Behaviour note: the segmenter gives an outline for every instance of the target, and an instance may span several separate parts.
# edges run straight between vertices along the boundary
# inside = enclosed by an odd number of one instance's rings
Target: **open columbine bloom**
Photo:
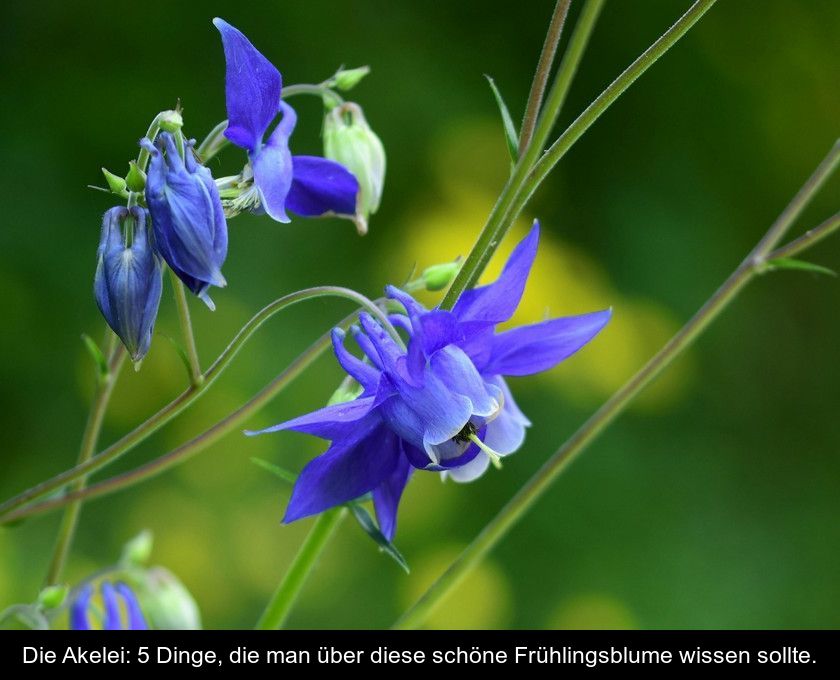
[[[102,603],[104,608],[101,614],[101,629],[106,630],[144,630],[148,628],[137,598],[132,590],[124,583],[120,582],[115,585],[108,581],[103,581],[100,588]],[[94,594],[93,586],[89,583],[81,588],[71,605],[70,614],[70,627],[74,630],[92,630],[91,617],[99,618],[99,608],[95,606],[92,601]]]
[[[228,126],[224,134],[231,142],[247,151],[253,175],[255,195],[244,200],[279,222],[289,222],[287,210],[302,216],[319,216],[329,214],[353,217],[359,185],[355,177],[341,164],[319,157],[290,155],[288,141],[296,124],[296,114],[290,106],[281,100],[282,78],[278,69],[264,57],[240,31],[218,17],[213,22],[221,33],[226,63],[226,105],[228,116]],[[266,133],[279,113],[281,118],[267,138]]]
[[[404,487],[414,469],[438,471],[460,482],[472,481],[502,457],[515,452],[523,442],[529,422],[514,401],[503,377],[531,375],[551,368],[584,346],[604,327],[612,314],[609,310],[555,319],[496,333],[495,326],[509,319],[519,304],[537,250],[540,229],[536,223],[527,237],[516,247],[497,282],[464,292],[452,310],[427,310],[405,292],[389,286],[385,294],[402,305],[406,314],[392,315],[392,322],[409,335],[407,351],[370,315],[362,314],[354,337],[370,363],[363,362],[344,347],[344,332],[333,330],[334,351],[341,366],[364,388],[355,401],[333,405],[262,431],[267,432],[289,429],[332,440],[327,452],[309,462],[297,479],[284,520],[290,522],[371,493],[382,534],[391,539],[395,533],[397,509]]]

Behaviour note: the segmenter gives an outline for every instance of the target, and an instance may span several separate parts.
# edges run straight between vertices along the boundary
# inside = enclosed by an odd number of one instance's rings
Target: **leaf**
[[[505,136],[512,163],[515,163],[518,159],[518,134],[508,109],[492,77],[488,75],[484,75],[487,79],[495,98],[501,114]]]
[[[99,380],[103,381],[107,379],[109,375],[109,368],[107,360],[103,352],[94,340],[86,334],[82,334],[81,338],[94,362],[97,368],[98,376]]]
[[[294,473],[274,464],[259,458],[251,457],[251,462],[271,473],[283,481],[293,485],[296,481],[298,477]]]
[[[404,557],[394,545],[381,532],[376,525],[373,519],[365,508],[357,502],[354,501],[347,504],[356,519],[361,527],[377,544],[380,548],[380,550],[396,561],[399,565],[406,573],[410,573],[409,567]]]
[[[791,258],[776,258],[767,262],[767,267],[772,270],[781,269],[808,271],[814,273],[837,277],[837,273],[831,269],[823,266],[808,262]]]

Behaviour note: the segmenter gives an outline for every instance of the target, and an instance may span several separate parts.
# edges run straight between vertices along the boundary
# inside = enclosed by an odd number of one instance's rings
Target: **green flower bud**
[[[111,192],[115,194],[122,195],[126,192],[126,187],[127,185],[126,180],[112,173],[103,167],[101,170]]]
[[[139,534],[124,545],[120,559],[120,563],[126,566],[143,566],[149,559],[153,545],[153,537],[151,531],[145,530]]]
[[[69,591],[68,585],[53,585],[45,588],[39,593],[37,603],[45,609],[54,609],[60,607],[64,602]]]
[[[355,87],[362,79],[370,73],[370,67],[367,66],[350,69],[340,69],[333,78],[333,83],[335,88],[342,91],[348,91]]]
[[[140,168],[135,161],[129,161],[130,168],[125,180],[124,184],[131,192],[140,192],[144,191],[146,183],[146,173],[142,170]]]
[[[161,130],[172,133],[175,133],[181,129],[183,125],[183,119],[179,111],[173,110],[160,112],[158,122]]]
[[[169,571],[162,567],[155,567],[147,570],[132,570],[130,578],[126,579],[136,594],[143,612],[150,627],[156,629],[192,630],[201,628],[201,618],[197,604],[185,586]]]
[[[386,160],[382,143],[366,122],[362,109],[357,104],[348,102],[331,110],[325,117],[324,132],[324,151],[326,157],[345,166],[358,180],[360,187],[356,208],[358,224],[365,224],[368,216],[376,212],[380,204],[385,176]]]
[[[427,291],[438,291],[443,289],[448,286],[457,274],[461,267],[461,262],[458,260],[453,262],[433,265],[427,268],[422,272],[421,278]]]

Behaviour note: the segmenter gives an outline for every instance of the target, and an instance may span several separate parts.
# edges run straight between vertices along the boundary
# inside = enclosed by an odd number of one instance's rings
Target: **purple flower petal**
[[[380,371],[351,354],[344,345],[345,334],[343,330],[337,328],[332,331],[331,336],[335,355],[343,369],[358,382],[367,391],[375,391],[379,382]]]
[[[378,421],[375,415],[370,418],[366,418],[370,413],[375,401],[375,397],[362,397],[352,401],[331,405],[304,415],[258,431],[245,431],[246,435],[251,436],[284,430],[291,430],[314,435],[327,440],[334,440],[342,438],[355,429],[370,427]]]
[[[611,309],[582,315],[555,319],[536,324],[520,327],[495,335],[491,341],[492,357],[483,369],[486,374],[495,374],[515,376],[529,375],[548,370],[573,354],[593,339],[611,318]]]
[[[530,270],[536,255],[539,238],[539,223],[535,221],[528,235],[517,245],[507,262],[501,275],[494,283],[465,291],[461,294],[452,311],[462,321],[484,321],[494,323],[500,323],[509,319],[515,311],[521,299]]]
[[[458,347],[451,345],[438,350],[430,359],[430,369],[451,392],[462,395],[471,401],[471,415],[485,417],[494,416],[501,408],[501,393],[498,387],[486,384],[466,354]]]
[[[380,530],[389,541],[393,539],[396,529],[397,512],[401,496],[414,468],[411,465],[405,455],[401,453],[393,472],[378,486],[373,491],[373,499],[377,520]]]
[[[325,453],[309,462],[304,468],[297,480],[283,521],[287,523],[312,515],[362,496],[376,488],[393,474],[401,456],[400,445],[397,436],[386,427],[380,426],[367,431],[363,436],[353,435],[333,444]]]
[[[70,612],[70,628],[73,630],[90,630],[91,626],[88,616],[88,610],[93,591],[92,586],[88,583],[81,588],[78,594],[73,601]]]
[[[293,156],[292,161],[293,176],[291,186],[286,199],[286,207],[296,214],[307,217],[329,214],[344,215],[354,215],[359,186],[355,176],[339,163],[324,158],[311,156]]]
[[[446,476],[450,477],[455,481],[461,483],[465,483],[473,481],[484,474],[488,468],[490,463],[489,457],[482,452],[463,465],[452,468],[445,471]]]
[[[115,588],[110,582],[104,581],[101,586],[101,592],[104,605],[103,630],[121,630],[122,628],[119,605]]]
[[[284,114],[264,146],[249,155],[254,176],[254,183],[259,193],[261,206],[269,216],[277,221],[285,223],[291,221],[286,213],[286,205],[293,179],[293,161],[288,145],[288,140],[296,125],[297,117],[293,109],[283,102],[279,102],[279,110]]]
[[[116,587],[125,604],[128,617],[128,630],[146,630],[148,627],[136,596],[132,590],[124,583],[117,583]]]
[[[282,81],[280,73],[253,45],[241,32],[220,18],[216,18],[212,21],[221,34],[226,62],[226,103],[228,118],[228,125],[225,135],[231,142],[253,153],[258,151],[265,133],[277,113],[281,93]]]

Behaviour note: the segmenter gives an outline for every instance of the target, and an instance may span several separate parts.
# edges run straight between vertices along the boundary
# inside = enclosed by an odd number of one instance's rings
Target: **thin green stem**
[[[126,357],[125,349],[111,329],[107,329],[108,345],[106,352],[108,373],[99,377],[93,400],[83,434],[77,464],[82,464],[88,461],[94,453],[113,390]],[[46,587],[59,582],[75,535],[81,509],[81,501],[75,501],[67,507],[62,518],[45,582]],[[72,485],[71,490],[76,491],[84,489],[87,478],[83,477]]]
[[[531,141],[538,117],[549,76],[571,2],[571,0],[557,0],[532,82],[521,127],[519,141],[519,156],[521,156]]]
[[[513,223],[515,218],[510,209],[540,155],[560,112],[573,77],[603,5],[603,0],[588,0],[581,13],[545,104],[537,122],[532,139],[519,159],[477,240],[441,303],[442,308],[451,309],[462,292],[476,283],[492,257],[501,239]]]
[[[259,630],[273,630],[282,628],[302,588],[314,568],[319,557],[328,543],[330,538],[346,514],[347,508],[342,506],[325,511],[319,515],[292,563],[266,607],[255,627]]]
[[[767,261],[781,258],[791,258],[808,249],[831,235],[840,228],[840,213],[836,213],[818,226],[808,231],[798,238],[770,253],[767,257]]]
[[[761,270],[762,261],[771,251],[837,165],[840,147],[836,145],[762,239],[724,283],[681,330],[640,370],[606,402],[564,443],[499,512],[451,565],[395,624],[396,628],[414,628],[422,624],[428,616],[489,552],[548,489],[555,480],[582,451],[623,412],[638,394],[692,344],[729,305],[741,291]]]
[[[351,300],[377,318],[400,345],[404,346],[397,332],[379,307],[360,293],[341,287],[323,286],[299,291],[275,300],[260,311],[242,328],[228,346],[206,371],[202,385],[189,388],[128,434],[86,462],[57,475],[17,495],[0,505],[0,524],[12,521],[9,517],[21,517],[21,513],[15,511],[38,498],[102,468],[116,460],[150,436],[193,403],[207,390],[232,361],[242,347],[259,327],[276,313],[290,306],[306,300],[327,296],[333,296]]]
[[[604,90],[535,163],[524,166],[522,173],[518,164],[462,269],[450,288],[442,304],[443,308],[451,308],[463,290],[475,284],[507,231],[519,215],[527,202],[555,165],[596,120],[617,100],[624,91],[661,57],[715,4],[716,0],[696,0],[689,10]],[[602,4],[593,0],[585,6],[572,37],[566,55],[571,59],[578,32],[581,31],[579,54],[568,67],[567,77],[566,56],[560,66],[556,80],[537,127],[534,139],[529,147],[540,152],[540,141],[543,131],[547,129],[545,140],[555,121],[553,106],[561,107],[565,93],[562,83],[568,76],[569,82],[589,37],[592,26],[585,25],[585,20],[594,24]],[[527,160],[531,153],[527,153],[520,162]]]
[[[200,387],[204,379],[201,369],[189,308],[184,285],[171,268],[170,277],[173,288],[182,336],[185,346],[191,385],[195,388]]]

